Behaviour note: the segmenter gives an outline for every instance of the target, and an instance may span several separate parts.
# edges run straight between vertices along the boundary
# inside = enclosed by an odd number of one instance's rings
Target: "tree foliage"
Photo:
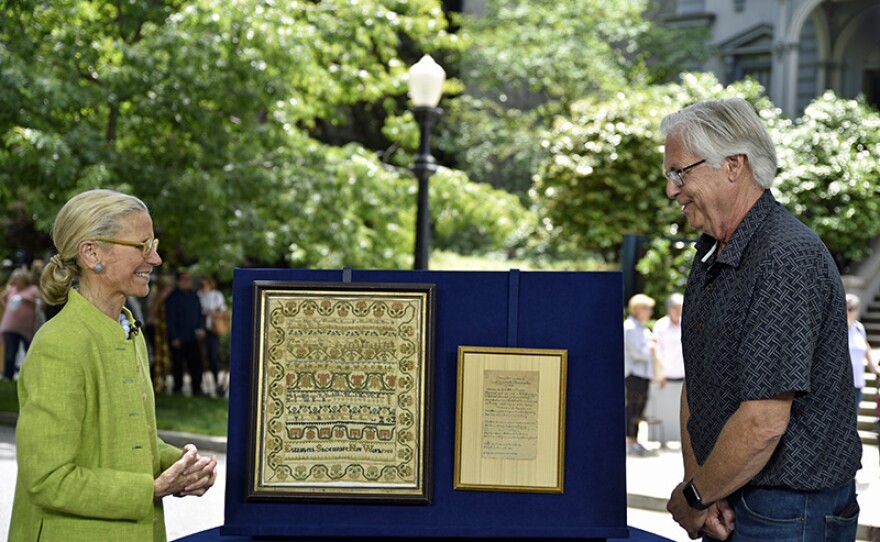
[[[118,188],[143,198],[149,206],[169,265],[200,263],[202,267],[228,278],[234,265],[408,267],[411,258],[415,207],[414,180],[407,171],[382,164],[374,149],[357,143],[339,144],[328,135],[335,130],[362,134],[361,140],[389,144],[382,131],[383,118],[397,118],[405,107],[406,69],[422,52],[454,48],[457,37],[450,35],[438,0],[340,0],[310,1],[218,0],[127,2],[73,0],[0,2],[4,12],[0,34],[0,209],[22,205],[39,230],[48,231],[57,209],[71,194],[93,187]],[[358,124],[366,110],[379,119],[373,125]]]
[[[638,234],[650,237],[679,236],[685,227],[683,216],[665,194],[665,180],[662,175],[663,139],[659,132],[659,123],[664,116],[698,100],[734,96],[741,96],[757,104],[759,109],[773,111],[772,105],[762,96],[760,85],[741,81],[725,88],[710,74],[688,74],[680,84],[649,86],[616,96],[609,100],[585,99],[574,104],[568,116],[558,118],[543,140],[549,156],[540,164],[531,194],[539,206],[544,226],[559,247],[599,253],[609,262],[619,262],[619,250],[624,233]]]
[[[636,263],[636,269],[642,278],[643,286],[640,291],[650,296],[661,303],[673,293],[684,293],[692,261],[696,251],[693,243],[681,240],[675,240],[668,238],[659,237],[651,240],[645,255]]]
[[[693,252],[686,238],[696,238],[699,233],[689,228],[674,203],[666,198],[661,170],[663,140],[658,131],[661,118],[695,101],[740,96],[751,102],[767,125],[777,149],[780,167],[772,192],[797,217],[820,235],[844,271],[867,254],[869,241],[880,233],[880,114],[860,100],[841,99],[829,92],[813,101],[796,121],[787,119],[766,99],[760,86],[747,80],[723,88],[712,75],[686,74],[680,84],[647,87],[610,101],[586,100],[573,104],[570,116],[559,118],[547,135],[548,157],[541,165],[533,190],[545,228],[560,246],[602,253],[608,262],[617,262],[623,233],[640,234],[653,240],[637,268],[645,280],[646,289],[659,299],[682,288]]]
[[[780,169],[775,185],[779,200],[819,235],[837,259],[838,265],[845,270],[868,254],[870,240],[880,235],[880,113],[861,100],[840,99],[828,91],[808,105],[801,117],[792,122],[780,122],[775,133],[779,153]]]
[[[431,178],[431,205],[437,209],[434,213],[436,245],[463,255],[493,252],[508,256],[525,247],[537,224],[537,217],[522,206],[517,197],[503,190],[494,189],[487,184],[470,182],[466,175],[458,170],[443,169]]]
[[[675,43],[678,51],[696,52],[699,36],[684,30],[659,28],[642,15],[649,3],[645,0],[583,0],[578,2],[489,0],[484,14],[464,17],[461,22],[461,36],[466,45],[461,54],[460,77],[464,84],[464,96],[450,104],[448,129],[443,132],[439,142],[454,162],[471,177],[525,196],[539,163],[544,157],[538,133],[558,114],[564,114],[572,103],[588,96],[603,99],[680,71],[682,56],[671,57],[661,63],[653,61],[657,43]]]

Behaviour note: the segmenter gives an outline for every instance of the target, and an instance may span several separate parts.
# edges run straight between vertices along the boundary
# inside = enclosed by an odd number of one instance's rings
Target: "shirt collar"
[[[715,261],[734,267],[738,267],[746,247],[761,225],[770,213],[778,204],[769,189],[767,189],[738,225],[722,253],[716,257]],[[702,234],[696,244],[698,260],[704,258],[718,241],[708,234]],[[712,263],[710,259],[706,264]]]
[[[115,334],[121,339],[127,338],[119,322],[110,318],[84,297],[75,289],[71,288],[68,293],[68,300],[67,305],[81,317],[91,323],[92,326],[111,336]],[[122,312],[130,322],[136,321],[131,313],[126,307],[122,307]]]

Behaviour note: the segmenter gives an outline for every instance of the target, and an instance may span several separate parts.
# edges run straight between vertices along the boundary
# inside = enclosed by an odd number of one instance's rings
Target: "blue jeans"
[[[857,533],[859,509],[856,499],[855,482],[851,481],[842,487],[820,491],[798,491],[782,488],[765,488],[747,485],[728,499],[735,512],[735,528],[728,542],[854,542]],[[713,540],[707,537],[703,540]]]

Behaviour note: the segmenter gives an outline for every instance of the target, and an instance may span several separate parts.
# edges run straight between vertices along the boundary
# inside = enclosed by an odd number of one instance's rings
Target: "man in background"
[[[173,379],[173,393],[182,394],[185,366],[190,377],[193,396],[202,395],[202,358],[198,339],[204,334],[203,319],[200,301],[196,291],[192,287],[192,279],[188,272],[182,271],[177,274],[176,286],[165,300],[166,316],[166,331],[171,355]]]
[[[679,293],[674,293],[665,300],[666,315],[656,321],[653,327],[653,331],[656,343],[655,351],[660,367],[656,386],[650,393],[648,411],[651,417],[661,422],[663,446],[670,442],[680,442],[680,404],[682,387],[685,375],[681,339],[681,316],[684,297]]]

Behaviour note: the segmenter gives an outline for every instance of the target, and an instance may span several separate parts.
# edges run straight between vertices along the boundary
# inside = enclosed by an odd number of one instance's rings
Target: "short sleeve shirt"
[[[852,480],[860,465],[861,445],[859,441],[848,344],[844,289],[838,271],[826,247],[815,234],[777,203],[768,189],[746,216],[720,255],[714,252],[715,239],[704,234],[697,243],[697,252],[687,283],[683,313],[682,338],[690,416],[687,426],[697,462],[704,464],[727,421],[743,401],[768,399],[786,392],[795,392],[789,425],[770,460],[750,483],[761,486],[780,486],[800,490],[817,490],[837,487]]]
[[[635,376],[650,380],[653,376],[653,358],[649,340],[651,332],[635,318],[631,316],[624,321],[624,376]]]

